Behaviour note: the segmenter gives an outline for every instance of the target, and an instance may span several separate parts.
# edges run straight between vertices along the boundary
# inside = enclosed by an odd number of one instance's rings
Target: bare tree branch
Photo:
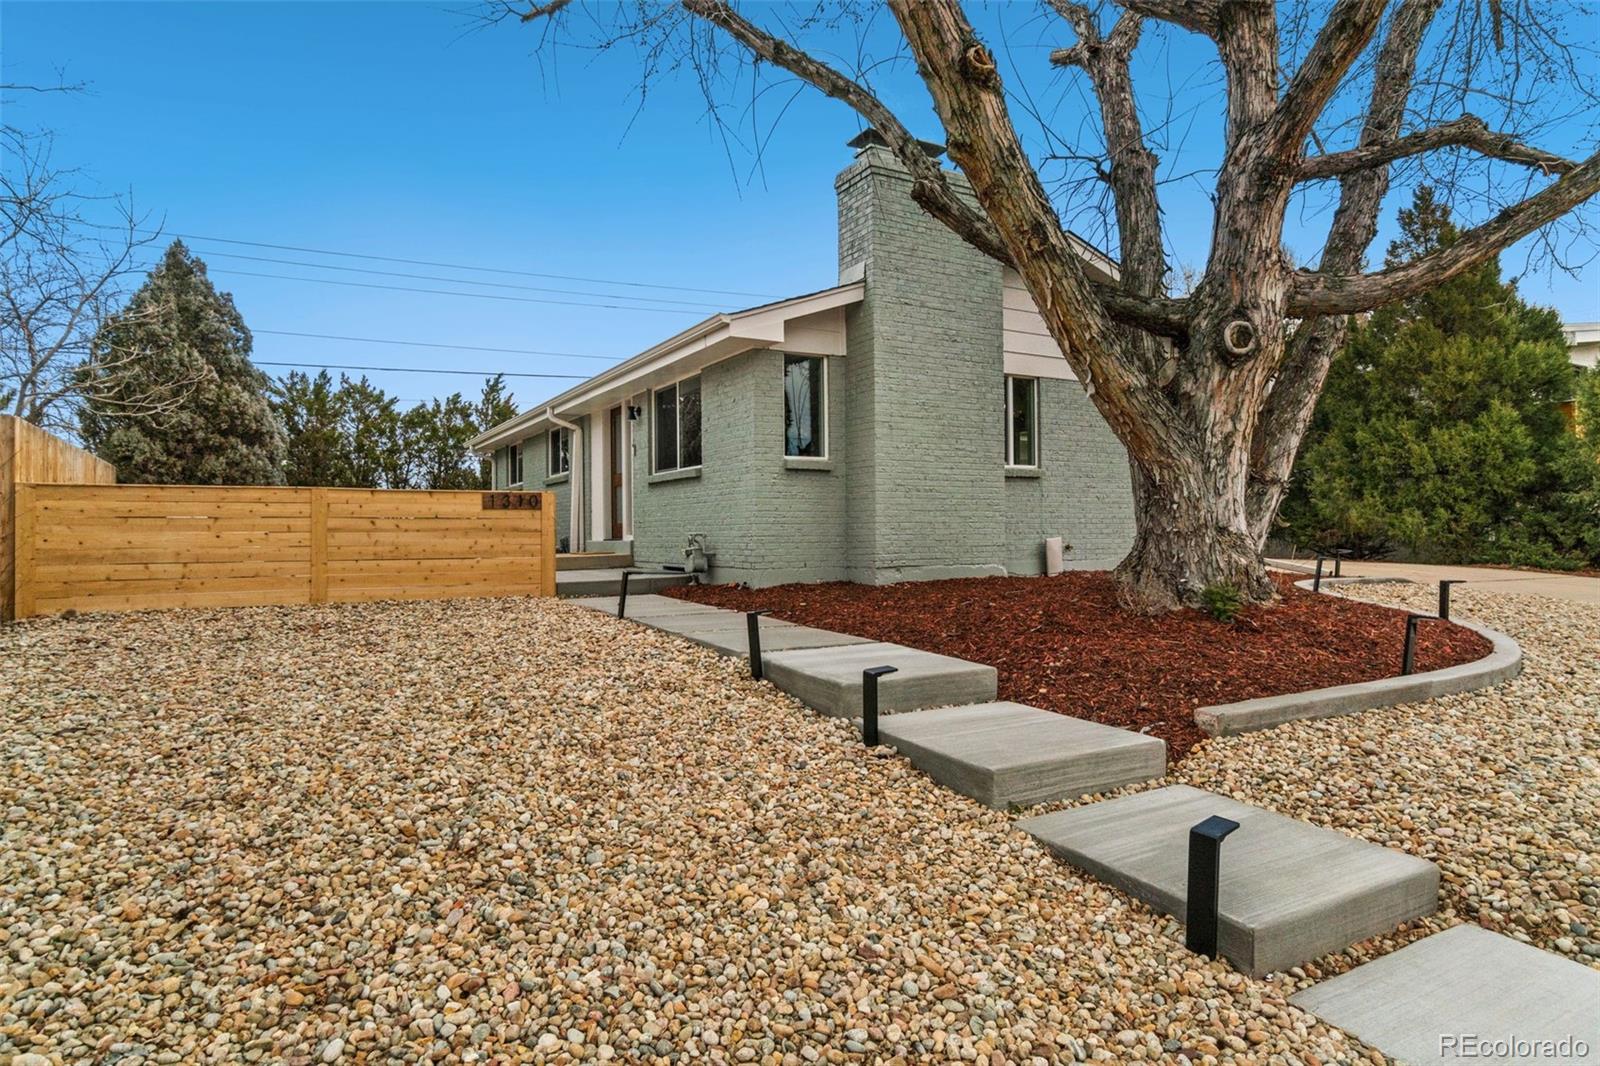
[[[1351,66],[1370,41],[1382,16],[1385,0],[1337,0],[1309,52],[1298,68],[1273,117],[1267,133],[1267,155],[1282,158],[1298,153]]]
[[[1263,408],[1251,444],[1247,513],[1252,539],[1258,546],[1265,542],[1282,501],[1292,467],[1320,395],[1334,354],[1343,343],[1348,329],[1344,316],[1304,320],[1294,331]],[[1393,140],[1405,113],[1422,41],[1443,0],[1405,0],[1392,20],[1379,53],[1360,140],[1363,145]],[[1341,195],[1319,269],[1353,273],[1361,268],[1363,257],[1377,230],[1379,211],[1390,184],[1387,165],[1348,174],[1341,179]]]
[[[950,141],[950,152],[972,184],[977,199],[1002,236],[1054,339],[1100,410],[1128,448],[1151,469],[1165,469],[1182,462],[1181,424],[1135,354],[1122,346],[1114,323],[1095,294],[1012,126],[999,75],[992,56],[977,37],[956,0],[891,0],[890,6],[915,55]]]
[[[1222,4],[1219,0],[1117,0],[1120,6],[1132,13],[1157,19],[1209,36],[1216,36]]]
[[[1403,136],[1308,158],[1301,165],[1298,177],[1302,181],[1325,179],[1385,165],[1400,159],[1448,147],[1465,147],[1487,157],[1537,168],[1548,174],[1564,174],[1578,167],[1577,162],[1522,143],[1510,134],[1490,130],[1482,118],[1469,114],[1445,124]]]
[[[1454,277],[1493,256],[1517,240],[1570,211],[1600,192],[1600,151],[1596,152],[1545,190],[1500,213],[1496,218],[1465,231],[1455,243],[1401,265],[1370,274],[1346,275],[1301,271],[1295,275],[1289,313],[1300,316],[1358,313],[1411,297]]]

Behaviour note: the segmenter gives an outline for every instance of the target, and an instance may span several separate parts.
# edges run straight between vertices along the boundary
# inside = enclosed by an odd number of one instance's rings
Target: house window
[[[570,452],[571,440],[570,431],[565,429],[552,429],[549,434],[547,451],[548,461],[548,476],[553,477],[568,473],[570,469]]]
[[[521,442],[509,446],[505,449],[506,457],[507,485],[512,486],[521,485],[524,479],[523,470],[523,452]]]
[[[1005,463],[1011,467],[1038,467],[1038,379],[1007,376],[1005,406],[1006,440]]]
[[[699,467],[702,461],[701,436],[701,380],[697,375],[653,392],[653,470],[657,473]]]
[[[809,457],[822,458],[826,456],[826,367],[822,357],[785,356],[784,369],[785,438],[785,455],[791,457]]]

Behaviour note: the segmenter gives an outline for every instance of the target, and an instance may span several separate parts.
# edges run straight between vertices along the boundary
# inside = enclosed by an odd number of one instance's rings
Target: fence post
[[[14,558],[13,567],[12,613],[15,620],[30,617],[35,614],[34,589],[35,494],[35,488],[29,483],[15,482],[13,495],[14,520],[12,530]]]
[[[1223,840],[1240,827],[1238,822],[1219,816],[1211,816],[1191,828],[1189,840],[1185,928],[1185,945],[1190,951],[1215,958],[1217,952],[1219,917],[1220,853]]]
[[[310,554],[309,577],[309,602],[313,604],[326,603],[327,596],[328,497],[326,488],[310,488]]]

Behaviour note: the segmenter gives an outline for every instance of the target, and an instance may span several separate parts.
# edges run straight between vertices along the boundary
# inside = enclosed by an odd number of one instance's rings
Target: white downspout
[[[569,463],[569,545],[572,552],[583,551],[582,524],[583,473],[582,458],[582,433],[579,426],[556,415],[552,406],[546,410],[546,417],[554,425],[570,432],[572,441]]]

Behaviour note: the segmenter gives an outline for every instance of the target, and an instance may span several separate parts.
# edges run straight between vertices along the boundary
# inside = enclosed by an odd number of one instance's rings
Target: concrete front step
[[[633,562],[631,552],[588,551],[573,553],[559,553],[556,557],[557,573],[598,569],[619,569],[632,566]]]
[[[912,764],[943,785],[999,810],[1071,798],[1163,776],[1166,769],[1166,745],[1161,739],[1012,702],[991,702],[905,713],[886,718],[880,726],[880,739],[908,757]]]
[[[870,642],[838,646],[775,652],[763,655],[765,678],[814,709],[832,716],[857,717],[862,713],[863,669],[880,666],[894,666],[898,672],[882,677],[879,683],[879,709],[882,714],[933,707],[977,703],[993,700],[997,691],[997,671],[993,667],[890,643]]]
[[[557,595],[563,597],[579,597],[616,596],[620,593],[622,569],[610,569],[566,571],[557,570]],[[634,573],[629,580],[630,607],[635,594],[647,594],[664,588],[688,584],[690,580],[689,575],[649,573]]]
[[[1182,920],[1186,912],[1188,835],[1192,826],[1216,814],[1241,825],[1221,846],[1218,950],[1248,975],[1259,976],[1317,958],[1435,911],[1440,871],[1428,861],[1187,786],[1176,785],[1018,821],[1018,825],[1071,864]]]
[[[1291,996],[1291,1002],[1391,1057],[1419,1066],[1469,1061],[1482,1064],[1563,1063],[1600,1064],[1600,971],[1473,925],[1462,925],[1433,935]],[[1468,1039],[1483,1042],[1468,1048]]]
[[[654,593],[635,593],[630,579],[630,592],[626,608],[626,617],[637,620],[646,621],[661,617],[694,615],[713,617],[732,613],[720,608]],[[618,598],[615,594],[571,598],[572,604],[615,616],[617,612]]]

